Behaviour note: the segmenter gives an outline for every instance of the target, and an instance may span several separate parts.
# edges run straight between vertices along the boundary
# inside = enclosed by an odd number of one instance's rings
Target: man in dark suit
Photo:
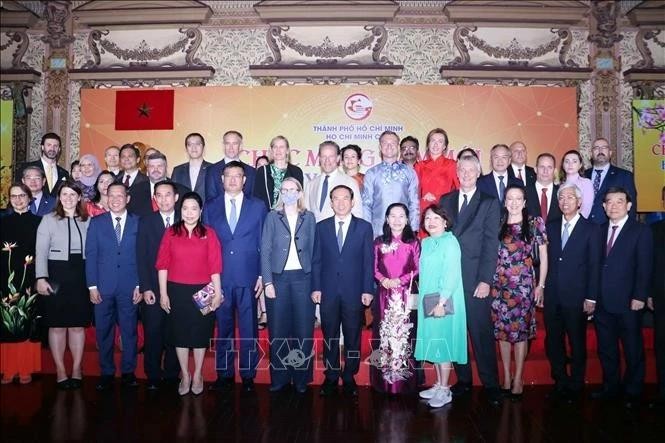
[[[645,365],[642,332],[642,310],[649,294],[653,252],[652,236],[649,227],[640,223],[628,215],[633,202],[628,191],[622,188],[612,187],[607,190],[604,206],[609,222],[601,226],[601,239],[605,247],[601,262],[600,290],[595,312],[595,321],[598,343],[598,351],[603,374],[603,388],[599,391],[592,393],[592,399],[610,399],[618,396],[621,383],[619,357],[619,340],[623,347],[626,368],[622,383],[625,404],[627,408],[635,407],[639,402],[645,375]]]
[[[196,192],[201,198],[204,203],[206,200],[205,186],[206,178],[207,168],[213,165],[203,159],[203,155],[205,147],[205,139],[200,133],[190,133],[185,140],[185,146],[188,158],[188,162],[179,165],[174,168],[172,174],[172,180]]]
[[[519,185],[522,183],[515,178],[510,178],[508,171],[511,156],[509,148],[504,144],[498,144],[493,146],[490,152],[490,156],[492,171],[489,173],[477,179],[477,188],[484,193],[498,199],[502,207],[505,196],[505,189],[510,185]],[[474,182],[474,189],[476,185]]]
[[[582,217],[579,212],[582,202],[582,192],[575,184],[563,184],[558,192],[558,206],[564,216],[547,223],[548,251],[548,269],[544,301],[544,315],[546,334],[546,350],[555,384],[551,394],[551,399],[565,399],[573,401],[578,399],[584,386],[584,379],[586,367],[586,317],[594,312],[598,291],[601,251],[599,230],[597,226]],[[570,375],[567,370],[566,336],[570,344],[572,355]]]
[[[112,145],[105,149],[104,158],[106,169],[107,170],[112,173],[114,177],[118,178],[121,174],[122,170],[120,166],[120,149],[116,146]]]
[[[560,219],[562,214],[557,201],[557,193],[560,185],[554,184],[555,158],[549,153],[543,153],[538,156],[536,164],[536,181],[531,185],[526,187],[527,207],[528,214],[532,217],[541,216],[545,223]]]
[[[159,152],[154,152],[147,157],[146,164],[148,176],[148,180],[137,183],[129,189],[129,196],[131,197],[127,206],[128,211],[141,217],[151,214],[158,210],[158,204],[155,197],[154,190],[156,184],[167,179],[166,173],[167,169],[167,161],[165,155]],[[175,183],[178,195],[183,195],[190,190],[182,185]]]
[[[144,343],[144,370],[147,377],[147,390],[157,390],[163,378],[168,384],[177,381],[180,368],[174,347],[166,345],[165,341],[166,333],[166,314],[159,304],[160,296],[157,270],[155,266],[158,252],[163,234],[167,228],[180,220],[175,208],[179,196],[175,183],[168,181],[162,181],[155,184],[154,195],[158,207],[158,211],[142,217],[139,222],[137,243],[137,258],[139,282],[139,289],[143,296],[144,303],[141,310],[141,316],[145,334]],[[162,371],[162,356],[164,360]]]
[[[457,171],[461,189],[445,194],[440,200],[440,205],[453,220],[452,232],[459,241],[461,249],[463,282],[466,304],[467,323],[480,378],[491,402],[498,405],[501,396],[499,391],[496,346],[490,312],[491,308],[490,285],[496,270],[499,242],[499,227],[500,213],[498,200],[480,191],[476,186],[477,180],[480,175],[480,163],[477,157],[468,157],[458,160]],[[455,364],[455,371],[459,381],[451,388],[453,395],[457,396],[470,392],[472,384],[472,370],[470,363],[465,365]]]
[[[241,133],[234,130],[230,130],[223,135],[224,153],[224,158],[206,169],[205,186],[205,192],[207,201],[223,193],[223,186],[221,180],[222,172],[226,164],[235,161],[240,162],[244,170],[245,182],[243,191],[246,196],[252,196],[256,172],[255,168],[241,161],[240,156],[243,138]]]
[[[589,216],[589,220],[597,224],[603,224],[607,222],[607,218],[604,208],[604,197],[608,189],[612,187],[621,187],[627,191],[632,202],[637,202],[637,193],[632,172],[612,165],[611,162],[612,151],[608,141],[604,138],[597,138],[592,145],[592,168],[586,169],[585,176],[591,180],[594,188],[595,199],[591,212]],[[632,204],[630,211],[631,218],[635,218],[636,214],[636,205]]]
[[[113,355],[115,324],[119,324],[123,346],[121,363],[122,385],[133,388],[138,385],[134,374],[137,360],[137,304],[141,301],[136,256],[136,246],[138,227],[138,217],[127,212],[126,207],[129,198],[125,186],[121,183],[113,183],[107,188],[109,211],[91,219],[88,230],[85,248],[86,262],[86,276],[91,301],[94,305],[95,326],[101,371],[101,376],[97,386],[97,390],[105,390],[111,387],[116,369]]]
[[[57,199],[56,196],[44,191],[47,187],[43,169],[34,165],[30,165],[23,168],[21,182],[31,190],[32,198],[29,204],[29,209],[32,214],[42,216],[50,212],[55,208]],[[11,207],[7,209],[11,211]]]
[[[133,186],[143,182],[147,182],[148,180],[147,176],[139,171],[139,162],[141,154],[139,149],[132,144],[125,144],[120,149],[120,162],[122,170],[116,177],[117,180],[125,185],[125,186],[129,191]]]
[[[659,386],[659,390],[658,395],[653,405],[661,408],[665,408],[665,278],[662,271],[665,267],[665,227],[665,219],[651,225],[653,235],[654,255],[653,260],[652,287],[648,303],[649,309],[654,310],[654,323],[655,329],[654,346],[656,354],[656,360],[657,378]],[[665,186],[662,190],[663,209],[665,210]]]
[[[211,226],[215,231],[222,245],[223,257],[222,286],[225,300],[216,312],[218,334],[216,345],[216,365],[218,378],[210,389],[222,389],[234,384],[235,364],[235,319],[237,314],[240,349],[238,353],[240,372],[244,391],[253,391],[255,374],[259,356],[257,346],[258,335],[257,304],[255,299],[262,289],[262,280],[260,274],[260,249],[262,229],[267,210],[262,201],[253,198],[243,193],[243,185],[247,179],[244,175],[243,163],[232,161],[225,165],[221,179],[223,186],[223,193],[207,201],[203,214],[204,223]]]
[[[359,368],[360,354],[361,325],[364,314],[364,306],[369,306],[373,297],[373,237],[371,224],[351,214],[354,198],[353,191],[345,185],[337,185],[330,193],[331,205],[335,216],[323,220],[317,224],[312,263],[312,301],[320,305],[321,323],[324,341],[325,380],[321,387],[320,394],[326,396],[336,392],[341,371],[344,392],[350,396],[358,396],[357,386],[354,377]],[[345,347],[345,361],[344,370],[340,371],[339,339],[341,326],[344,337]]]
[[[510,145],[511,159],[511,164],[508,170],[509,179],[517,179],[522,182],[522,186],[527,187],[536,182],[536,173],[534,169],[526,164],[527,160],[527,149],[524,143],[520,141],[515,141]]]
[[[47,133],[42,136],[41,143],[41,158],[35,161],[26,163],[16,171],[15,179],[17,182],[19,177],[22,178],[24,169],[31,166],[39,168],[43,171],[45,179],[43,190],[44,194],[54,195],[59,182],[64,180],[70,176],[67,170],[56,164],[61,151],[61,139],[56,133]]]

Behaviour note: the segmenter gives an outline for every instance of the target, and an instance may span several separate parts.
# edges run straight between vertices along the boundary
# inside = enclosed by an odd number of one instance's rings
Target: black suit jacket
[[[529,186],[535,183],[536,179],[536,174],[535,169],[527,165],[525,165],[523,169],[523,173],[522,174],[523,178],[526,178],[526,183],[522,182],[522,186]],[[520,181],[519,178],[516,177],[512,167],[512,164],[508,168],[508,175],[510,179]]]
[[[653,258],[652,287],[652,292],[651,292],[655,305],[655,309],[665,312],[665,277],[662,272],[665,268],[665,219],[651,225],[653,236],[654,253]]]
[[[152,291],[157,295],[159,292],[158,273],[155,266],[159,249],[163,235],[166,230],[161,214],[158,212],[154,212],[141,218],[139,222],[137,242],[137,261],[139,281],[139,288],[141,292]],[[172,224],[179,220],[179,215],[176,211]]]
[[[44,194],[54,195],[57,184],[61,181],[63,181],[69,177],[69,174],[67,170],[57,165],[58,178],[56,183],[54,183],[53,189],[48,189],[48,182],[45,183],[43,189]],[[39,160],[24,163],[21,167],[17,169],[15,177],[15,182],[21,182],[23,171],[26,167],[35,166],[39,168],[44,171],[43,165],[41,159],[37,159]]]
[[[128,193],[131,197],[127,207],[128,211],[142,217],[153,213],[152,204],[152,200],[153,196],[151,192],[150,181],[147,180],[131,186]],[[176,183],[177,192],[181,198],[189,189],[180,184]],[[180,198],[176,204],[176,210],[180,210],[181,203]]]
[[[548,269],[545,293],[545,303],[552,303],[571,308],[577,308],[581,311],[585,299],[594,300],[598,299],[601,251],[602,244],[599,227],[580,216],[565,246],[562,251],[562,217],[547,223],[548,251]]]
[[[175,167],[173,170],[171,178],[173,181],[182,185],[197,193],[205,203],[206,199],[206,180],[207,168],[213,164],[203,160],[199,174],[194,184],[191,183],[189,169],[189,162],[184,163]]]
[[[541,216],[540,207],[540,196],[537,191],[535,183],[526,188],[527,206],[528,214],[532,217]],[[559,187],[559,185],[554,184],[551,198],[550,198],[548,211],[546,223],[554,221],[561,218],[562,214],[558,204],[557,194]]]
[[[605,194],[610,187],[620,187],[625,188],[632,200],[632,206],[630,210],[630,215],[633,220],[636,216],[637,200],[637,192],[635,186],[633,174],[630,171],[611,165],[602,183],[598,193],[595,196],[593,206],[589,218],[593,223],[602,224],[608,221],[603,205]],[[594,177],[593,168],[585,170],[585,177],[590,179],[593,183]]]
[[[498,199],[485,194],[477,189],[463,213],[459,214],[458,207],[459,190],[453,191],[440,198],[440,205],[452,219],[453,226],[452,231],[460,243],[462,255],[462,268],[464,292],[468,297],[473,294],[479,282],[490,284],[496,271],[499,243],[500,214]]]
[[[134,181],[130,186],[128,189],[130,190],[140,183],[147,182],[149,181],[147,175],[139,171],[136,176]],[[124,183],[125,174],[122,170],[116,176],[116,181],[119,182]]]
[[[226,164],[224,158],[220,161],[211,165],[206,169],[205,184],[205,192],[206,200],[210,200],[224,193],[221,177],[224,168]],[[248,196],[253,196],[253,188],[255,179],[256,169],[248,164],[242,162],[245,178],[245,183],[243,189],[243,193]]]
[[[477,188],[484,193],[495,198],[499,201],[499,196],[497,187],[492,172],[489,173],[478,178],[477,184]],[[521,181],[513,177],[512,179],[508,174],[506,181],[506,188],[511,185],[520,186],[522,185]]]
[[[260,167],[256,172],[255,180],[253,188],[253,196],[263,201],[269,210],[271,209],[274,203],[273,195],[274,187],[274,180],[270,171],[270,165]],[[289,163],[287,166],[285,177],[292,177],[297,179],[304,189],[304,175],[302,169]]]
[[[609,222],[601,226],[601,249],[602,265],[601,269],[599,303],[608,313],[623,314],[629,312],[631,299],[646,301],[651,285],[651,276],[653,261],[653,243],[651,231],[649,227],[629,217],[621,230],[615,239],[609,255],[605,256]],[[656,271],[662,274],[662,269]]]

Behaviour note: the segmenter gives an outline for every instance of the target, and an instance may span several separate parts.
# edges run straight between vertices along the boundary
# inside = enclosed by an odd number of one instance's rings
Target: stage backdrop
[[[81,91],[81,122],[80,139],[81,153],[94,153],[101,159],[106,146],[138,141],[157,148],[168,156],[170,168],[185,161],[184,138],[189,132],[201,132],[206,138],[206,160],[217,161],[222,157],[221,134],[230,129],[239,130],[244,136],[243,160],[253,164],[257,156],[264,154],[272,137],[282,134],[289,139],[292,150],[292,161],[311,174],[316,171],[316,156],[318,144],[327,139],[335,140],[341,147],[347,144],[357,144],[364,150],[362,164],[367,168],[379,162],[378,135],[388,128],[401,136],[412,135],[419,139],[424,153],[426,133],[432,128],[441,127],[448,131],[452,155],[466,145],[480,150],[484,171],[488,166],[488,149],[495,144],[523,140],[528,147],[529,163],[533,165],[539,152],[552,152],[558,160],[566,150],[577,147],[578,139],[575,88],[464,86],[421,86],[191,87],[165,91],[161,94],[150,94],[148,90],[85,89]],[[152,128],[142,130],[118,128]]]
[[[664,210],[662,198],[665,191],[665,100],[634,100],[632,105],[633,111],[634,172],[638,195],[637,208],[639,212],[655,212]]]

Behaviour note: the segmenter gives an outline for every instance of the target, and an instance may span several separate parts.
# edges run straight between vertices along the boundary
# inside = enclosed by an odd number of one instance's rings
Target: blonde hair
[[[300,182],[296,178],[292,177],[287,177],[282,181],[282,185],[287,182],[294,183],[300,194],[300,196],[297,202],[297,206],[298,212],[304,212],[306,209],[305,205],[303,188]],[[274,210],[279,211],[284,211],[284,205],[281,192],[280,191],[277,202],[275,203]]]

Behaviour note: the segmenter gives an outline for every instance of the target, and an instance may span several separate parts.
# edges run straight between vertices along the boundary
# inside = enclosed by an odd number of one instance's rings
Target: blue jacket
[[[598,193],[595,196],[593,206],[589,216],[589,220],[597,224],[605,224],[608,220],[603,205],[605,194],[610,187],[622,187],[627,191],[631,198],[632,202],[632,206],[630,210],[630,216],[633,220],[636,216],[637,200],[637,192],[635,186],[633,174],[630,171],[611,165],[602,183]],[[593,172],[594,168],[590,168],[585,171],[585,177],[593,181],[595,175]]]
[[[205,200],[210,200],[224,193],[221,178],[226,163],[223,158],[222,160],[206,168],[205,185]],[[256,172],[255,168],[242,162],[245,176],[245,182],[243,191],[246,196],[252,196]]]

